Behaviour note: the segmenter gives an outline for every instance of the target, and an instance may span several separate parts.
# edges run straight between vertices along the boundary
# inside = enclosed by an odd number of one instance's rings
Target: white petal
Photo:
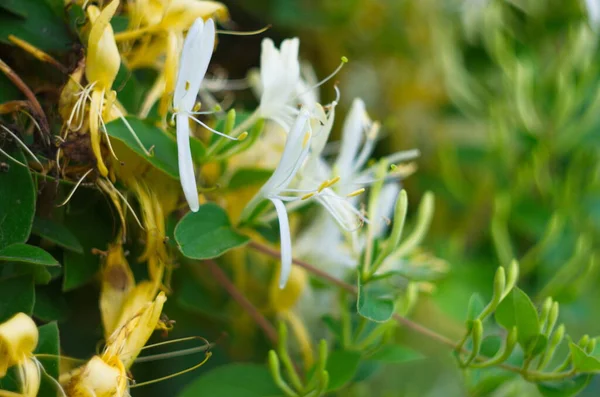
[[[273,195],[278,195],[280,191],[286,188],[301,167],[309,152],[310,146],[310,137],[311,133],[309,121],[310,115],[304,108],[299,114],[292,128],[288,134],[280,162],[274,172],[261,190],[266,196]],[[305,141],[307,132],[309,134],[307,143]]]
[[[271,199],[271,200],[275,207],[278,216],[280,232],[281,258],[281,265],[279,286],[282,290],[284,288],[291,272],[292,262],[292,257],[291,236],[287,213],[284,203],[280,200],[276,199]]]
[[[178,114],[176,128],[177,134],[178,160],[180,179],[183,191],[191,211],[196,212],[199,208],[199,203],[193,163],[190,146],[190,131],[188,117],[184,114]]]
[[[336,163],[336,168],[339,173],[341,178],[345,179],[351,175],[353,168],[354,160],[356,157],[361,144],[364,132],[365,120],[365,107],[364,102],[357,97],[353,102],[351,109],[345,121],[342,134],[341,147]]]
[[[196,101],[196,98],[210,61],[214,47],[215,35],[214,21],[210,19],[203,23],[202,18],[198,18],[188,33],[185,41],[180,59],[179,70],[174,95],[173,106],[180,110],[191,111]]]

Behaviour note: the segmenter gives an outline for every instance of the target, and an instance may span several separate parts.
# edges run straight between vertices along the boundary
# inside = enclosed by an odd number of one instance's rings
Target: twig
[[[216,280],[232,297],[240,306],[242,306],[254,320],[263,330],[270,341],[275,345],[278,343],[278,335],[276,330],[273,326],[260,312],[236,287],[229,279],[226,274],[214,260],[206,260],[205,262]]]
[[[295,258],[292,259],[293,263],[307,270],[311,273],[338,286],[339,287],[355,295],[358,293],[357,287],[354,286],[334,277],[310,264]],[[280,252],[260,243],[254,241],[250,241],[249,246],[256,250],[266,254],[275,258],[280,258]]]
[[[40,104],[32,91],[16,73],[0,58],[0,69],[22,93],[23,93],[30,103],[31,109],[38,117],[42,136],[46,142],[46,145],[50,143],[49,135],[50,131],[49,124],[45,114]]]

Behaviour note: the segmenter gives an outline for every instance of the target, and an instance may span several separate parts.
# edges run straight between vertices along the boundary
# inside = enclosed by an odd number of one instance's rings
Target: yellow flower
[[[68,397],[122,397],[129,396],[127,371],[133,363],[144,345],[158,325],[163,306],[166,299],[165,295],[161,292],[154,301],[147,301],[137,312],[133,313],[121,327],[116,329],[107,340],[106,346],[102,354],[92,357],[84,366],[61,378],[61,383],[65,384],[65,392]]]
[[[123,364],[118,358],[113,360],[105,361],[101,356],[95,356],[90,359],[77,376],[73,377],[71,381],[65,389],[67,397],[123,397],[128,395],[127,375]]]
[[[153,300],[159,289],[162,279],[162,268],[157,269],[157,278],[150,281],[144,281],[136,285],[134,277],[126,258],[119,237],[116,242],[109,246],[101,276],[102,280],[100,299],[100,306],[105,338],[108,340],[115,332],[119,330],[149,303]]]
[[[229,18],[228,11],[224,4],[214,1],[184,0],[136,0],[129,3],[127,10],[130,17],[130,25],[128,30],[118,33],[115,37],[118,42],[128,42],[128,51],[123,51],[127,66],[131,69],[146,67],[153,67],[159,71],[159,75],[143,103],[140,115],[145,117],[155,102],[160,99],[159,108],[159,114],[164,118],[167,113],[173,91],[178,68],[179,58],[183,43],[183,35],[197,18],[224,20]]]
[[[18,313],[10,319],[0,325],[0,378],[4,377],[9,367],[17,365],[17,371],[21,386],[21,392],[20,396],[35,397],[39,389],[40,383],[40,369],[37,362],[33,356],[33,352],[37,345],[38,341],[38,330],[32,319],[24,313]],[[2,391],[0,389],[0,395],[4,395]]]
[[[89,6],[87,10],[91,25],[87,48],[86,77],[92,87],[89,120],[91,146],[97,161],[98,170],[102,176],[108,176],[108,170],[103,160],[100,147],[100,124],[104,124],[103,119],[106,109],[110,110],[114,101],[107,98],[107,94],[111,94],[111,89],[120,65],[120,57],[110,22],[119,4],[119,0],[114,0],[101,11],[94,6]],[[107,99],[108,104],[102,103]]]

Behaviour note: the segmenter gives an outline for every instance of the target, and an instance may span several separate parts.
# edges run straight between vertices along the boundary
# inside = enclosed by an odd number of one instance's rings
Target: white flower
[[[291,235],[286,208],[284,201],[300,200],[298,197],[282,195],[286,193],[296,193],[297,190],[287,188],[295,177],[298,171],[304,162],[309,152],[311,135],[312,135],[309,121],[310,115],[307,110],[301,110],[294,124],[288,134],[283,152],[279,163],[271,176],[257,194],[245,208],[241,218],[247,217],[263,199],[268,199],[274,204],[279,221],[281,252],[280,288],[284,287],[291,271],[292,261]]]
[[[173,106],[177,123],[178,162],[181,184],[187,201],[192,211],[196,212],[199,207],[197,188],[190,146],[190,132],[189,119],[193,112],[199,90],[213,52],[215,37],[215,30],[214,23],[211,18],[204,23],[202,19],[198,17],[190,29],[184,43],[179,63],[179,69],[173,99]]]
[[[260,68],[261,94],[259,109],[261,117],[275,121],[287,131],[298,113],[294,101],[297,95],[297,90],[300,83],[300,68],[298,56],[299,42],[298,38],[287,39],[282,42],[280,50],[275,47],[273,41],[267,38],[262,41]]]

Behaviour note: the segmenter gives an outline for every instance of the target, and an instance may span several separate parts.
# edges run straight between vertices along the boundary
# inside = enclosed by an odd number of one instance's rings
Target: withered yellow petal
[[[132,365],[141,350],[157,326],[166,297],[162,291],[153,302],[148,302],[123,326],[115,331],[107,341],[105,350],[102,357],[119,357],[126,369]]]
[[[65,392],[68,397],[124,397],[128,395],[127,388],[127,374],[122,362],[116,357],[105,359],[99,356],[93,356],[78,374],[74,376],[65,388]]]

